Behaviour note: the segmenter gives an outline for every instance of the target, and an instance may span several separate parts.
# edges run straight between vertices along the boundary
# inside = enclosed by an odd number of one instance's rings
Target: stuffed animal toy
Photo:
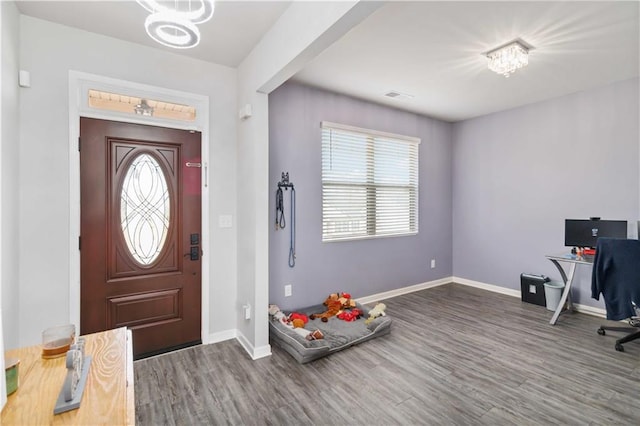
[[[298,326],[300,327],[304,327],[308,322],[308,317],[304,314],[296,312],[292,312],[289,316],[289,321],[291,321],[294,325],[295,328],[297,324],[302,324]]]
[[[297,313],[291,314],[297,316],[293,320],[289,319],[292,315],[288,316],[284,314],[277,305],[270,304],[268,309],[269,315],[273,317],[273,319],[279,322],[288,328],[293,329],[293,331],[307,340],[314,340],[323,339],[324,335],[320,330],[311,331],[303,328],[305,323],[304,319],[307,319],[306,315]]]
[[[277,305],[273,304],[270,304],[269,307],[268,311],[269,315],[274,316],[275,316],[279,313],[282,313],[283,316],[284,314]]]
[[[370,323],[376,318],[387,315],[385,314],[386,306],[384,303],[377,303],[369,312],[369,316],[366,321],[365,319],[365,324],[369,324]]]
[[[327,322],[329,318],[336,315],[341,311],[342,305],[340,301],[336,297],[334,300],[331,296],[327,298],[323,304],[328,308],[323,313],[315,313],[310,315],[310,320],[315,320],[316,318],[320,318],[322,322]]]
[[[295,318],[297,319],[290,320],[290,324],[295,328],[304,328],[304,323],[301,319]]]
[[[346,310],[337,315],[338,318],[345,321],[349,322],[354,321],[361,318],[363,314],[363,313],[360,309],[356,308],[350,310]]]
[[[341,313],[343,309],[356,307],[355,301],[351,299],[351,295],[347,293],[332,293],[323,303],[327,308],[325,312],[310,315],[310,319],[313,320],[317,318],[320,318],[322,322],[327,322],[330,317],[337,315]]]
[[[351,295],[348,293],[338,293],[338,299],[341,303],[343,309],[348,308],[353,308],[357,305],[355,301],[351,299]]]

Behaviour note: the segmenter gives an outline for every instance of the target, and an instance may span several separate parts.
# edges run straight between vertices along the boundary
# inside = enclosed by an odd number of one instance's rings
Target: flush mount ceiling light
[[[533,49],[533,47],[520,39],[517,39],[483,54],[488,58],[488,68],[497,73],[503,75],[507,78],[518,69],[528,65],[528,59],[529,51]]]
[[[151,14],[145,19],[145,27],[148,34],[152,39],[161,44],[169,47],[183,49],[198,46],[200,39],[200,33],[196,25],[210,20],[214,12],[214,0],[165,1],[149,0],[135,0]],[[171,3],[172,7],[166,5]]]

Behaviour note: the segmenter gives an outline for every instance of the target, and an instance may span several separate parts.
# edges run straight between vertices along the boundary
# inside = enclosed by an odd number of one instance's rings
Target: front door
[[[199,343],[201,338],[201,134],[197,132],[86,118],[80,119],[81,241],[81,315],[80,334],[86,334],[124,326],[132,329],[134,356],[138,357]]]

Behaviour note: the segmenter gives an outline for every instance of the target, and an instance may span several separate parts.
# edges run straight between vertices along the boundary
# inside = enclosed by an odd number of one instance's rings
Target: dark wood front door
[[[124,326],[132,328],[134,356],[138,357],[200,342],[201,334],[201,146],[200,132],[196,132],[85,118],[80,120],[81,239],[81,335]]]

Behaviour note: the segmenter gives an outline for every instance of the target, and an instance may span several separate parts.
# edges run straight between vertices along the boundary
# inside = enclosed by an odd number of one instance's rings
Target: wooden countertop
[[[19,385],[17,391],[8,397],[7,403],[2,412],[1,425],[40,425],[44,424],[107,425],[135,425],[134,384],[131,333],[125,327],[98,333],[86,335],[85,354],[93,357],[80,408],[56,415],[52,413],[66,375],[65,357],[47,360],[41,358],[41,345],[6,351],[6,357],[20,358],[19,375]]]

